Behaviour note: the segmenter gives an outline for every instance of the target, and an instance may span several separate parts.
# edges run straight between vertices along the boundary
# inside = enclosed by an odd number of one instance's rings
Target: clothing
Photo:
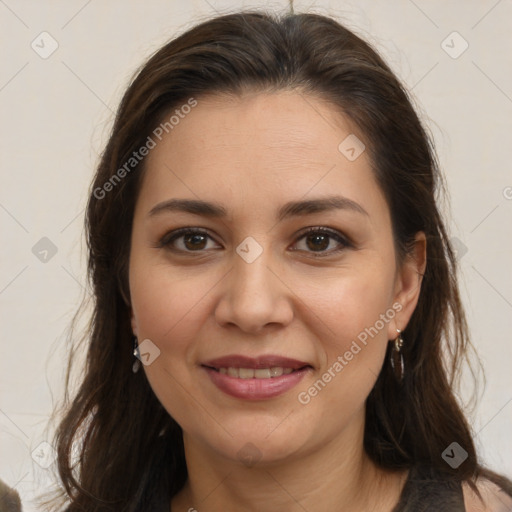
[[[465,512],[464,498],[461,484],[452,482],[445,479],[430,467],[418,465],[410,469],[408,477],[404,486],[398,503],[395,507],[392,512]]]

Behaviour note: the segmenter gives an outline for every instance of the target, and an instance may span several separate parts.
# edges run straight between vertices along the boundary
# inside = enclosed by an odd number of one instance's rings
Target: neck
[[[268,512],[316,510],[343,510],[349,512],[365,510],[390,511],[398,501],[406,477],[404,473],[393,473],[378,468],[367,456],[363,448],[364,410],[358,419],[351,423],[343,434],[299,456],[290,456],[284,461],[274,462],[260,461],[252,467],[245,466],[239,461],[226,461],[184,435],[184,440],[189,478],[185,486],[172,501],[172,512],[206,511],[211,512],[223,512],[227,510],[241,510],[252,512],[264,510]]]

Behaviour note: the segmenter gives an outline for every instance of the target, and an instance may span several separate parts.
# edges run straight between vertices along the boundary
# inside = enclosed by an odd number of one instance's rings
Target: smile
[[[212,368],[222,374],[227,375],[231,377],[243,379],[250,379],[254,378],[259,379],[266,379],[278,377],[289,374],[297,370],[286,367],[278,367],[260,368],[256,369],[250,368],[223,367],[219,368]]]
[[[268,377],[271,369],[259,369],[265,373],[266,377],[240,377],[241,372],[243,376],[243,370],[248,370],[253,373],[258,370],[239,368],[241,369],[233,368],[236,372],[238,376],[230,376],[227,372],[223,373],[219,370],[203,366],[203,368],[216,388],[225,394],[238,399],[251,400],[264,400],[276,397],[285,393],[294,387],[312,370],[310,366],[295,370],[290,369],[286,369],[287,373],[273,377]]]

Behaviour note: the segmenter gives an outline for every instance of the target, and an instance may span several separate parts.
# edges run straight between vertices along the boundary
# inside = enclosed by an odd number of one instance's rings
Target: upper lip
[[[227,368],[231,367],[236,368],[245,368],[256,369],[276,367],[291,368],[295,370],[311,365],[306,362],[277,355],[264,355],[253,358],[241,355],[230,355],[206,361],[202,363],[202,365],[217,369],[222,368]]]

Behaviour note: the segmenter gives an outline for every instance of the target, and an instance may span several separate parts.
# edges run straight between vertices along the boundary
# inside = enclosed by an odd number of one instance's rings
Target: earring
[[[390,359],[391,365],[393,369],[396,378],[399,383],[401,383],[403,379],[404,375],[404,365],[403,354],[401,350],[403,345],[404,341],[401,335],[401,331],[397,328],[398,335],[394,342],[394,346],[391,352]]]
[[[134,341],[133,354],[136,359],[135,360],[133,364],[132,369],[133,373],[137,373],[139,370],[141,365],[139,349],[138,344],[138,340],[136,336],[134,336]]]

